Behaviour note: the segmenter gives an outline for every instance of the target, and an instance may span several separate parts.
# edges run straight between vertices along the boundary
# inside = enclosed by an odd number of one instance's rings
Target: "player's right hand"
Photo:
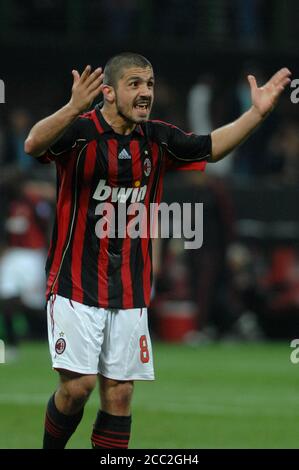
[[[103,75],[101,66],[92,72],[91,71],[91,66],[87,65],[80,77],[78,70],[72,70],[73,79],[72,94],[69,104],[75,111],[78,115],[82,113],[88,109],[92,104],[95,98],[101,93],[102,89]]]

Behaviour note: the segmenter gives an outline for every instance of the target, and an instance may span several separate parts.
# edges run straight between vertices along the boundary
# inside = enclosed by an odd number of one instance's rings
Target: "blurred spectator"
[[[6,243],[0,259],[0,311],[3,316],[7,336],[6,340],[8,345],[17,346],[18,336],[14,326],[14,315],[18,312],[24,313],[28,323],[30,337],[38,338],[46,335],[46,317],[43,311],[44,303],[45,280],[44,269],[46,254],[48,228],[52,213],[51,202],[55,197],[55,189],[47,183],[41,183],[18,178],[14,180],[15,193],[9,203],[5,220]]]
[[[239,241],[233,243],[228,247],[227,254],[227,261],[229,281],[228,288],[229,303],[231,315],[231,326],[230,335],[238,339],[249,340],[258,340],[262,339],[264,335],[261,326],[261,317],[265,308],[266,302],[266,294],[260,282],[261,276],[261,265],[264,261],[258,250],[250,248],[249,246]]]
[[[213,129],[213,119],[212,115],[215,84],[215,79],[213,75],[207,73],[201,75],[198,80],[197,83],[192,86],[189,92],[187,100],[187,117],[191,131],[197,134],[209,134]],[[227,158],[222,161],[217,163],[217,165],[209,165],[207,168],[207,174],[223,175],[221,176],[227,175],[230,171],[232,164],[231,158]]]
[[[213,76],[207,73],[201,75],[196,83],[190,89],[187,100],[187,116],[191,131],[197,134],[209,134],[212,129],[211,104],[213,89],[213,83],[214,81]]]

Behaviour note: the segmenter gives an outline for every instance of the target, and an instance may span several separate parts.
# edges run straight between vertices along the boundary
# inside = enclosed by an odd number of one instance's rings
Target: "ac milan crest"
[[[145,158],[143,165],[144,172],[145,176],[149,176],[151,172],[151,160],[149,158]]]
[[[59,355],[63,353],[66,347],[66,343],[64,339],[63,338],[59,338],[56,342],[55,346],[55,350],[58,355],[59,353]]]

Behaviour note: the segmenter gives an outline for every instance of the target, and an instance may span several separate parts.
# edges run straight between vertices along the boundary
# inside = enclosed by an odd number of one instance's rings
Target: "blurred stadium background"
[[[299,337],[299,220],[297,204],[299,197],[299,129],[298,106],[290,101],[291,88],[284,93],[277,108],[251,139],[221,163],[210,167],[205,175],[189,174],[178,180],[176,174],[169,174],[164,191],[164,201],[204,202],[204,242],[201,250],[183,250],[183,239],[163,240],[157,244],[155,268],[156,280],[150,316],[156,355],[157,381],[150,384],[137,384],[134,409],[134,431],[131,447],[140,448],[298,447],[297,422],[299,416],[298,367],[290,362],[290,340]],[[145,0],[0,0],[1,78],[5,84],[6,103],[0,105],[0,263],[17,249],[29,256],[28,278],[44,258],[49,241],[55,200],[55,169],[34,162],[23,153],[23,142],[31,125],[67,102],[70,94],[72,68],[80,70],[89,63],[94,67],[104,64],[111,55],[128,49],[147,56],[154,65],[157,82],[153,117],[168,121],[188,130],[205,133],[236,118],[250,103],[245,74],[254,72],[260,84],[280,67],[287,65],[298,79],[299,3],[294,0]],[[43,303],[37,287],[24,300],[0,298],[0,338],[5,341],[7,363],[0,365],[0,448],[40,448],[45,404],[56,383],[48,355]],[[68,447],[89,447],[88,438],[98,402],[94,392],[82,424]]]

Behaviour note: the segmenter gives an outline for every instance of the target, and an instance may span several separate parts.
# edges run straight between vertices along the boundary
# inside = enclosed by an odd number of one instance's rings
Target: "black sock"
[[[74,415],[67,415],[60,413],[55,404],[54,398],[55,394],[49,400],[46,412],[45,423],[45,427],[43,445],[43,449],[64,449],[67,442],[76,429],[82,418],[84,409]]]
[[[128,448],[129,438],[130,440],[131,420],[131,416],[117,416],[111,415],[103,411],[99,411],[97,417],[94,427],[91,439],[92,443],[92,447],[95,449],[100,448]]]

